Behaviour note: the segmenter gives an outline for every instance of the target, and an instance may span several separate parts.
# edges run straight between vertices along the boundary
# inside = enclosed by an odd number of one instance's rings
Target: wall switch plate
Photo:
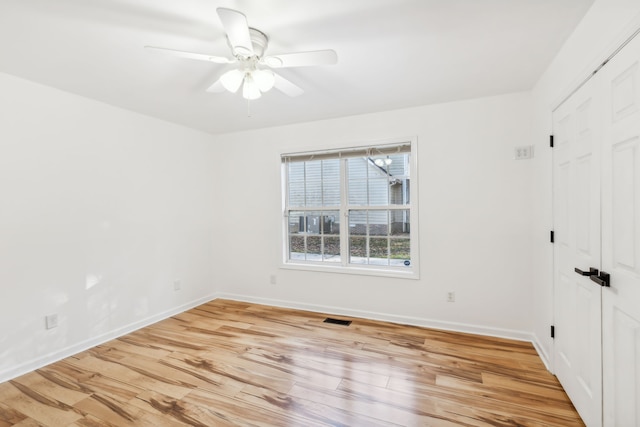
[[[46,327],[46,329],[50,329],[54,328],[58,326],[58,316],[57,314],[53,314],[45,317]]]
[[[455,302],[455,292],[451,291],[449,292],[447,292],[447,302]]]
[[[174,291],[178,291],[181,290],[181,280],[174,280],[173,284],[174,286]]]
[[[275,285],[277,282],[277,276],[275,274],[271,274],[273,275],[270,275],[270,284]]]
[[[529,145],[527,146],[520,146],[515,148],[514,151],[514,159],[518,160],[529,159],[533,157],[533,146]]]

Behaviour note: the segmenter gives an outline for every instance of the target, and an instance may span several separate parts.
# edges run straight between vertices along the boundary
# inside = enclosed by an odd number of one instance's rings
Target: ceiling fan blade
[[[220,79],[219,79],[210,86],[210,87],[206,89],[206,92],[213,93],[221,93],[225,91],[226,90],[222,84]]]
[[[285,94],[291,97],[296,97],[303,94],[304,90],[299,87],[288,80],[284,78],[277,74],[275,74],[275,78],[274,87]]]
[[[278,55],[269,56],[264,59],[265,64],[273,68],[295,67],[321,65],[331,65],[336,64],[338,59],[335,50],[320,50],[318,51],[301,52]]]
[[[230,59],[223,57],[215,56],[204,54],[189,52],[182,51],[158,47],[150,46],[144,46],[148,51],[168,54],[179,57],[185,58],[212,62],[222,64],[227,64],[236,62],[236,59]]]
[[[251,40],[249,28],[246,16],[240,12],[232,9],[224,8],[221,7],[216,9],[219,17],[224,28],[232,48],[233,53],[248,57],[253,55],[253,46]]]

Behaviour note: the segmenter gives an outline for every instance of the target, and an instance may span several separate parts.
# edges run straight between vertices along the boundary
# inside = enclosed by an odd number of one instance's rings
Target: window
[[[284,266],[310,268],[314,267],[397,276],[417,276],[417,253],[416,224],[411,224],[411,218],[416,218],[415,193],[415,183],[411,183],[411,175],[415,173],[415,143],[406,142],[319,152],[286,154],[282,155],[284,189]]]

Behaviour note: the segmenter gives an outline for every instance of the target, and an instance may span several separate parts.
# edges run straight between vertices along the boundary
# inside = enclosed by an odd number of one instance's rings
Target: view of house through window
[[[286,262],[301,263],[365,267],[374,266],[392,269],[406,269],[412,266],[411,224],[411,144],[407,143],[320,153],[306,153],[283,155],[283,170],[285,178]]]

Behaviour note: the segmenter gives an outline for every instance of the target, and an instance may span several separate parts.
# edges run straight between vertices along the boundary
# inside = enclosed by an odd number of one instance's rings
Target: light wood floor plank
[[[528,426],[563,427],[584,425],[555,377],[547,372],[531,343],[344,317],[353,322],[349,327],[325,323],[323,314],[224,300],[215,300],[0,385],[0,427],[65,426],[79,427],[116,426],[248,426],[264,427],[273,426],[365,426],[369,427],[410,426],[450,427],[455,426]]]

